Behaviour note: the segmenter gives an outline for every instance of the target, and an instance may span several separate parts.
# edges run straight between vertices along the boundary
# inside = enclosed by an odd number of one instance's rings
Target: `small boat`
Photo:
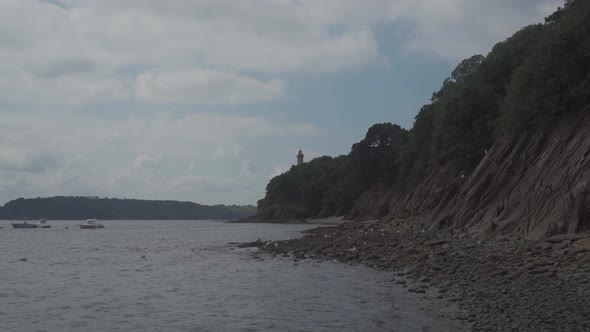
[[[38,225],[33,223],[29,223],[26,221],[25,221],[21,223],[11,223],[12,227],[15,229],[26,229],[37,228],[38,226]]]
[[[38,228],[51,228],[51,225],[49,224],[47,224],[47,220],[44,218],[40,219],[39,221],[37,225],[36,223],[37,227]]]
[[[85,223],[81,224],[79,224],[79,227],[82,229],[99,229],[104,228],[104,225],[100,223],[96,223],[97,219],[87,219]]]
[[[24,228],[28,229],[37,228],[51,228],[51,224],[47,224],[47,220],[43,218],[44,219],[40,219],[37,223],[30,223],[26,221],[24,221],[21,223],[11,223],[12,227],[16,229],[20,229]]]

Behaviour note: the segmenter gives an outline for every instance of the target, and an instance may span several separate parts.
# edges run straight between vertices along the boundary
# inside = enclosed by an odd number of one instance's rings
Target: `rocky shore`
[[[590,234],[565,237],[555,237],[535,242],[505,239],[475,240],[463,235],[437,234],[409,228],[402,223],[376,221],[368,223],[346,223],[333,227],[322,227],[307,231],[303,238],[283,241],[257,241],[244,246],[254,246],[271,255],[288,256],[295,260],[312,259],[333,259],[350,264],[362,264],[378,269],[392,271],[393,277],[392,282],[406,287],[409,292],[424,294],[430,287],[438,290],[436,297],[458,304],[461,309],[454,318],[471,324],[473,331],[590,331]]]

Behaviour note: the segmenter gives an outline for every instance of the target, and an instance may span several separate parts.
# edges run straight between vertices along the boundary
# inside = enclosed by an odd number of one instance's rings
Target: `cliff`
[[[383,218],[389,220],[411,220],[412,226],[433,231],[447,231],[455,233],[467,233],[476,237],[509,236],[531,239],[539,239],[561,234],[573,234],[590,231],[590,116],[586,108],[561,119],[552,129],[508,137],[498,140],[485,155],[473,172],[467,175],[457,171],[457,167],[451,163],[433,172],[414,189],[408,192],[378,184],[363,192],[345,215],[348,220],[367,220]],[[264,201],[258,208],[258,215],[267,219],[280,219],[287,220],[309,216],[305,207]]]
[[[476,55],[461,62],[433,95],[430,103],[421,108],[411,129],[406,130],[390,123],[375,124],[368,130],[364,139],[353,145],[350,154],[336,158],[324,157],[296,167],[270,181],[265,198],[259,202],[257,215],[261,218],[286,219],[341,215],[351,220],[383,219],[418,230],[455,233],[479,237],[504,236],[531,239],[539,239],[561,234],[572,234],[590,231],[590,192],[588,154],[590,150],[590,94],[590,1],[571,0],[545,19],[545,23],[528,26],[494,47],[487,56]]]
[[[385,218],[391,220],[412,219],[414,226],[434,231],[464,232],[477,237],[506,236],[533,239],[539,239],[561,234],[574,234],[590,230],[590,188],[588,181],[590,174],[590,116],[586,114],[587,109],[574,116],[562,119],[551,131],[516,136],[498,141],[489,151],[470,175],[453,172],[451,166],[435,172],[413,191],[404,195],[392,190],[375,187],[361,195],[348,215],[349,219],[366,219]]]

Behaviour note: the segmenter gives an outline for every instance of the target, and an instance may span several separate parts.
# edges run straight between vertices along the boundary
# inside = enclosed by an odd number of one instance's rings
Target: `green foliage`
[[[8,202],[0,210],[0,219],[18,219],[25,218],[34,219],[81,220],[90,218],[107,219],[148,219],[171,220],[199,220],[222,219],[236,219],[249,217],[254,215],[256,210],[254,206],[219,205],[211,206],[202,205],[191,202],[142,200],[89,197],[69,197],[60,196],[56,197],[28,199],[21,198]]]
[[[356,170],[362,178],[363,182],[369,184],[377,180],[381,179],[390,184],[394,182],[397,178],[400,159],[399,155],[401,147],[407,143],[408,139],[408,132],[397,125],[389,123],[382,123],[371,126],[364,139],[352,146],[351,157],[356,164],[358,169]]]
[[[556,117],[570,111],[574,111],[590,101],[588,93],[590,86],[590,2],[581,0],[577,1],[566,1],[565,7],[547,18],[544,28],[544,34],[537,39],[532,53],[514,73],[504,103],[504,107],[501,120],[504,133],[512,133],[532,127],[546,127],[551,125]]]
[[[430,104],[423,106],[415,118],[414,126],[409,131],[390,123],[375,124],[368,130],[364,139],[353,145],[350,154],[333,159],[323,157],[292,169],[271,181],[267,189],[267,197],[278,202],[294,202],[307,208],[309,217],[320,212],[342,214],[348,211],[364,190],[375,185],[399,191],[410,191],[435,170],[443,166],[454,167],[457,175],[471,173],[497,138],[503,135],[513,135],[532,130],[545,130],[555,123],[555,118],[581,109],[590,102],[590,0],[567,0],[562,8],[546,18],[545,23],[525,27],[506,40],[497,44],[487,56],[476,55],[460,62],[438,91],[433,93]]]

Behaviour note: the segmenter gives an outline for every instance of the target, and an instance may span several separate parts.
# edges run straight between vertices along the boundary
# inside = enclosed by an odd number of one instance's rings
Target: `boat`
[[[43,218],[39,220],[38,224],[36,224],[37,228],[51,228],[51,225],[49,224],[47,224],[47,220],[44,218]]]
[[[11,223],[12,227],[15,229],[27,229],[38,228],[37,224],[31,223],[27,223],[29,222],[25,221],[21,223]]]
[[[79,224],[79,227],[82,229],[99,229],[104,228],[104,225],[100,223],[96,223],[97,219],[87,219],[85,223],[81,224]]]
[[[11,223],[12,227],[16,229],[23,229],[44,228],[51,228],[51,225],[47,224],[47,220],[45,219],[41,219],[36,223],[30,223],[26,221],[24,221],[21,223]]]

